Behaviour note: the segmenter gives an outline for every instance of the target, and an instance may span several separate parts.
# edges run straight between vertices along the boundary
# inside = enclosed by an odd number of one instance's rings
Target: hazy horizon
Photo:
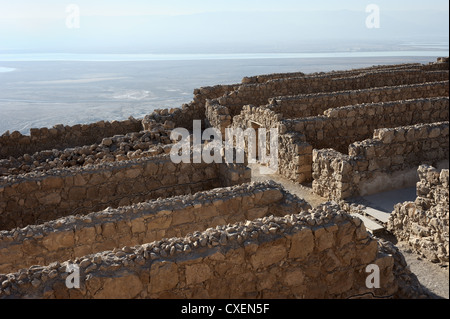
[[[280,0],[276,2],[265,0],[229,1],[154,1],[132,0],[126,2],[98,0],[94,1],[80,0],[71,2],[51,0],[36,1],[24,0],[8,1],[0,0],[0,53],[33,52],[49,53],[53,52],[78,53],[256,53],[279,52],[315,52],[343,50],[372,50],[382,46],[387,47],[409,42],[423,43],[428,42],[440,42],[448,45],[449,5],[447,0],[413,1],[398,0],[394,1],[381,0],[375,1],[350,0],[344,1],[324,0],[315,2],[294,0]],[[365,10],[370,3],[379,6],[379,28],[368,28],[365,21],[371,13]],[[78,26],[70,25],[74,13],[78,13]],[[69,4],[76,4],[76,12],[72,10]]]
[[[40,0],[0,0],[0,134],[7,130],[28,133],[29,128],[51,126],[61,123],[67,125],[102,120],[122,120],[132,116],[139,117],[152,112],[156,108],[177,107],[192,100],[192,92],[196,87],[239,82],[243,77],[261,74],[300,71],[305,73],[409,62],[431,63],[439,56],[449,56],[449,4],[447,0],[346,1],[324,0],[319,1],[283,0],[276,1],[262,0],[214,0],[168,0],[164,1],[140,0],[121,1],[117,0]]]
[[[436,57],[422,57],[384,57],[332,58],[217,60],[168,61],[108,62],[66,61],[0,62],[0,135],[7,131],[19,131],[23,134],[29,134],[29,128],[50,127],[58,124],[71,125],[96,122],[102,120],[124,120],[131,116],[141,118],[158,108],[176,108],[193,100],[193,89],[205,86],[239,83],[243,77],[262,74],[299,71],[307,73],[340,70],[384,64],[410,63],[426,63],[435,61]]]

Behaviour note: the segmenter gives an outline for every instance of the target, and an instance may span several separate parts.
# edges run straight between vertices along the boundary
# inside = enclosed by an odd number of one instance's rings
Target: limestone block
[[[193,211],[191,210],[182,210],[180,211],[174,211],[172,215],[172,225],[174,226],[183,224],[187,223],[191,223],[194,222],[195,218],[195,215]]]
[[[141,282],[138,276],[134,274],[129,274],[118,277],[106,278],[103,283],[102,287],[94,296],[95,299],[132,299],[138,297],[143,290],[144,286]]]
[[[102,230],[102,234],[104,238],[111,238],[115,237],[117,233],[116,228],[116,226],[114,222],[106,222],[108,223],[103,223],[101,226]]]
[[[268,211],[269,207],[267,206],[263,207],[256,208],[250,209],[249,209],[246,214],[246,219],[249,220],[253,220],[267,216]]]
[[[377,241],[373,240],[369,240],[369,242],[365,244],[359,244],[355,247],[357,247],[358,254],[356,258],[358,259],[359,263],[363,265],[367,265],[375,261],[376,257],[377,257],[378,247]]]
[[[69,247],[73,247],[75,243],[74,235],[73,231],[67,231],[63,232],[57,232],[51,233],[46,236],[42,239],[42,243],[49,251],[53,251],[62,248]]]
[[[265,205],[276,202],[282,199],[283,199],[283,195],[280,190],[276,189],[271,189],[271,190],[264,192],[264,193],[259,204],[261,205]]]
[[[82,174],[75,174],[77,175],[73,176],[73,186],[85,186],[87,183],[88,178],[87,180]]]
[[[85,199],[86,197],[86,188],[84,187],[74,187],[70,189],[68,195],[68,199],[74,201],[80,201]]]
[[[314,247],[315,245],[313,233],[310,229],[306,228],[300,231],[292,236],[291,241],[291,245],[289,251],[289,258],[297,259],[295,258],[303,259],[305,258],[314,251]]]
[[[75,231],[75,233],[76,243],[85,245],[86,244],[92,244],[95,242],[96,236],[96,231],[94,226],[90,226],[92,227],[84,227]]]
[[[167,262],[163,262],[157,261],[151,265],[150,272],[150,283],[148,287],[148,292],[151,294],[159,293],[165,291],[170,290],[174,288],[178,285],[179,281],[178,268],[175,263]]]
[[[147,230],[150,231],[162,229],[167,229],[172,223],[172,216],[163,214],[161,212],[157,215],[158,217],[156,218],[146,219],[147,225]],[[178,211],[173,211],[173,216],[177,215]]]
[[[60,192],[56,192],[56,191],[46,195],[42,196],[37,196],[40,204],[45,206],[52,205],[58,205],[61,201],[61,197]]]
[[[294,269],[289,271],[288,271],[284,274],[283,283],[287,286],[294,286],[294,287],[303,285],[306,277],[304,273],[301,269]]]
[[[250,257],[250,261],[254,269],[262,268],[263,267],[267,267],[280,261],[286,258],[287,253],[285,245],[285,239],[281,239],[274,242],[262,244],[260,245],[255,254]]]
[[[133,234],[141,233],[146,231],[147,229],[144,218],[138,218],[131,220],[131,229]]]
[[[314,231],[315,244],[319,252],[330,248],[334,245],[335,240],[334,239],[334,233],[330,231],[323,227],[320,227]]]
[[[49,178],[45,178],[42,182],[42,189],[44,190],[48,190],[58,188],[62,188],[64,185],[64,181],[62,178],[58,177],[47,177]]]
[[[187,265],[185,270],[186,282],[187,285],[191,285],[201,283],[211,278],[212,274],[210,267],[206,264],[195,264],[193,265]]]
[[[337,241],[337,245],[338,247],[342,247],[351,242],[352,241],[355,234],[355,230],[356,230],[352,223],[348,221],[345,222],[340,224],[336,236]]]

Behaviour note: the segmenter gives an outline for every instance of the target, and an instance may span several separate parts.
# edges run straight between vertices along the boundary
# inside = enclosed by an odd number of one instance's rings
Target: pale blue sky
[[[99,50],[144,51],[180,49],[188,46],[191,51],[196,48],[200,51],[214,46],[228,48],[241,45],[257,48],[269,46],[268,50],[292,50],[294,44],[302,45],[313,40],[324,41],[350,42],[403,41],[418,41],[423,38],[437,41],[448,36],[448,0],[348,0],[344,1],[330,0],[303,1],[299,0],[175,0],[156,1],[142,0],[39,0],[0,0],[0,50],[74,51],[79,50]],[[373,3],[380,7],[382,27],[378,30],[368,30],[365,26],[366,6]],[[65,23],[67,17],[66,8],[71,3],[78,5],[81,13],[79,30],[68,30]]]
[[[426,1],[420,0],[376,0],[372,1],[356,0],[337,1],[333,0],[306,1],[296,0],[213,0],[167,0],[163,1],[145,0],[76,0],[72,1],[50,0],[42,0],[38,1],[32,0],[0,0],[0,19],[11,18],[32,17],[36,18],[61,17],[65,15],[65,7],[72,3],[76,4],[81,8],[84,15],[120,16],[125,15],[158,15],[189,14],[206,12],[243,11],[283,11],[330,10],[363,10],[369,4],[374,3],[386,10],[432,10],[449,11],[449,4],[447,0],[430,0]]]

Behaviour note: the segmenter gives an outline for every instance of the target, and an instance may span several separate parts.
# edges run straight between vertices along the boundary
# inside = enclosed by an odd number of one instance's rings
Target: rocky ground
[[[440,299],[442,298],[449,299],[449,269],[438,264],[434,264],[429,261],[422,258],[417,254],[411,251],[406,242],[397,242],[393,236],[386,234],[383,238],[392,242],[397,246],[404,256],[411,271],[415,274],[422,285],[432,294],[434,298]],[[259,174],[259,167],[256,165],[251,165],[252,171],[252,181],[261,181],[269,179],[273,180],[283,185],[285,189],[310,203],[311,207],[316,207],[321,203],[327,200],[313,193],[311,188],[307,185],[303,185],[297,184],[277,174],[273,175],[263,175]]]
[[[398,242],[396,245],[404,256],[411,270],[417,277],[422,285],[435,295],[435,298],[442,298],[449,299],[449,271],[448,267],[443,267],[437,264],[434,264],[422,258],[410,250],[406,242]]]

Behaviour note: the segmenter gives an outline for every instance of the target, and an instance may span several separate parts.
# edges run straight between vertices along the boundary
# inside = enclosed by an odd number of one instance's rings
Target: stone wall
[[[291,132],[289,132],[286,123],[282,119],[282,115],[273,111],[272,109],[265,107],[257,107],[250,105],[244,106],[240,115],[234,117],[232,127],[237,128],[245,129],[254,127],[254,123],[266,129],[274,128],[278,129],[279,136],[278,145],[278,173],[288,178],[300,183],[311,180],[312,176],[312,172],[311,168],[312,162],[312,153],[313,147],[307,142],[304,135]]]
[[[184,104],[181,108],[174,108],[170,109],[156,110],[151,114],[147,115],[142,122],[144,129],[150,130],[159,123],[168,124],[174,128],[182,127],[192,131],[193,127],[193,120],[205,120],[205,107],[207,99],[215,99],[225,94],[226,92],[234,90],[240,85],[238,84],[233,84],[231,85],[219,85],[211,87],[205,87],[194,90],[194,100],[188,104]]]
[[[173,164],[168,154],[156,157],[86,166],[82,168],[76,167],[61,169],[54,169],[44,172],[34,172],[23,175],[0,177],[0,230],[10,229],[46,221],[65,216],[96,211],[109,207],[118,207],[161,197],[167,197],[192,193],[218,187],[234,185],[250,181],[251,171],[242,165],[212,164]]]
[[[225,137],[226,128],[230,127],[232,122],[232,118],[229,113],[229,109],[219,104],[214,99],[215,103],[210,100],[206,102],[205,110],[206,126],[218,129],[221,133],[223,138]]]
[[[66,217],[39,225],[34,225],[21,229],[0,232],[0,273],[7,273],[37,265],[46,265],[56,261],[61,262],[101,251],[119,249],[125,246],[133,246],[173,237],[182,237],[197,231],[203,231],[209,228],[264,217],[269,215],[284,216],[289,212],[293,214],[308,210],[312,207],[304,201],[288,193],[279,185],[272,182],[265,182],[239,185],[231,188],[221,188],[189,195],[151,201],[115,209],[111,208],[84,216],[79,215]]]
[[[6,275],[0,275],[0,298],[151,298],[177,298],[192,299],[201,298],[222,299],[261,298],[286,298],[307,299],[360,297],[358,298],[394,297],[399,285],[393,274],[394,260],[393,255],[379,254],[377,241],[370,236],[359,219],[350,216],[335,205],[327,204],[311,211],[284,217],[271,217],[208,229],[203,232],[196,232],[183,238],[165,239],[148,244],[90,255],[63,263],[56,262],[44,267],[36,267]],[[66,267],[71,262],[80,266],[81,288],[69,290],[65,287]],[[381,289],[366,288],[366,267],[373,263],[380,267]]]
[[[105,162],[122,161],[165,154],[170,152],[172,142],[170,138],[171,131],[161,125],[158,127],[155,126],[151,131],[145,131],[129,133],[105,138],[98,144],[94,144],[59,150],[55,149],[51,150],[44,150],[31,154],[24,154],[18,158],[10,157],[7,159],[0,160],[0,176],[24,174],[34,171],[44,171],[55,168],[60,168],[78,166],[84,166],[92,164],[100,164]]]
[[[288,87],[292,81],[297,82],[302,79],[308,82],[304,85],[296,86],[296,91],[310,90],[311,85],[308,81],[313,80],[317,78],[339,81],[346,78],[348,80],[355,77],[365,76],[366,73],[376,72],[399,71],[417,71],[422,70],[424,66],[419,64],[406,64],[402,65],[380,66],[352,70],[336,71],[325,73],[315,73],[307,75],[300,72],[263,75],[252,77],[245,77],[242,81],[242,85],[237,84],[225,86],[220,86],[198,89],[194,91],[195,95],[194,102],[188,105],[183,106],[184,113],[192,113],[193,108],[199,110],[192,119],[202,119],[206,116],[206,126],[216,127],[222,131],[231,124],[232,117],[239,114],[241,105],[252,104],[258,106],[263,105],[268,103],[270,97],[277,96],[274,92],[280,91],[280,95],[287,95],[287,92],[281,93],[284,87]],[[165,117],[158,117],[155,121],[155,115],[150,115],[143,121],[147,123],[163,122],[166,120],[173,121],[174,118],[179,120],[178,114],[169,114],[176,109],[171,110],[164,110]],[[425,88],[419,85],[411,90],[417,91],[418,97],[423,97],[420,92],[424,93],[424,89],[429,92],[424,96],[439,96],[435,91],[441,92],[443,88],[436,88],[433,86]],[[282,86],[278,89],[273,90],[270,88],[268,96],[261,99],[261,94],[268,92],[267,88],[261,85],[269,84],[275,81],[284,81]],[[241,91],[246,91],[248,90],[252,91],[246,98],[242,99],[239,95]],[[191,128],[191,124],[183,120],[184,123],[177,123],[177,127],[184,127]],[[313,81],[315,87],[314,92],[323,92],[317,81]],[[433,70],[445,70],[449,69],[441,66]],[[429,79],[436,79],[431,74]],[[448,79],[439,75],[438,75],[439,78]],[[335,91],[331,86],[330,92]],[[333,106],[331,105],[323,110]],[[143,125],[147,127],[148,123]],[[238,104],[238,108],[234,107]]]
[[[423,71],[419,69],[411,69],[398,71],[394,70],[368,72],[353,76],[336,78],[329,74],[321,75],[316,75],[293,78],[271,80],[267,82],[259,84],[250,84],[242,85],[236,90],[228,93],[217,99],[219,104],[228,108],[231,116],[238,115],[241,111],[243,105],[251,104],[257,106],[266,105],[270,98],[293,95],[317,93],[367,89],[377,87],[406,85],[439,81],[448,81],[448,71]]]
[[[371,137],[375,129],[384,128],[389,128],[412,125],[418,123],[429,123],[445,121],[449,120],[449,97],[440,97],[438,98],[402,99],[397,101],[356,105],[331,109],[326,110],[323,116],[317,116],[283,121],[289,131],[296,132],[305,135],[306,140],[316,149],[332,148],[343,153],[347,151],[349,145],[354,142],[364,140]]]
[[[415,202],[408,202],[396,205],[388,223],[388,228],[399,240],[408,242],[410,246],[413,250],[432,262],[449,263],[449,169],[439,171],[433,167],[427,165],[423,165],[418,168],[418,173],[420,180],[417,184],[417,198]]]
[[[328,109],[360,104],[385,102],[432,97],[437,97],[448,96],[449,86],[449,81],[436,82],[388,87],[380,87],[361,90],[330,92],[292,96],[287,96],[270,99],[270,108],[276,112],[283,114],[283,118],[288,119],[301,118],[320,115]]]
[[[348,70],[332,71],[326,73],[336,77],[341,77],[347,75],[357,75],[365,72],[385,70],[389,69],[390,70],[413,69],[418,68],[424,68],[420,63],[406,63],[408,64],[388,65],[381,65],[364,68],[360,68]],[[243,84],[249,84],[264,83],[271,80],[286,78],[294,78],[303,76],[307,75],[301,72],[291,72],[289,73],[280,73],[260,75],[255,76],[245,77],[242,81]],[[326,72],[316,72],[308,75],[320,75]]]
[[[138,132],[142,130],[142,125],[141,121],[130,117],[130,119],[123,121],[116,121],[108,122],[102,121],[90,124],[82,124],[71,126],[57,125],[51,128],[30,129],[30,136],[24,135],[17,131],[10,134],[9,131],[0,136],[0,159],[5,159],[11,157],[18,157],[24,154],[32,154],[39,151],[56,149],[60,150],[68,148],[99,143],[106,137],[111,137],[115,135],[123,135],[132,132]]]
[[[299,183],[312,181],[312,148],[323,148],[332,147],[344,153],[349,144],[371,137],[373,130],[382,127],[392,127],[448,120],[448,98],[407,103],[401,102],[383,103],[378,101],[402,100],[421,97],[448,96],[449,81],[441,81],[434,83],[421,83],[417,84],[371,88],[368,84],[369,89],[307,95],[273,99],[271,104],[264,106],[246,105],[235,110],[240,109],[240,113],[235,115],[225,100],[237,95],[243,87],[223,98],[207,101],[207,118],[210,126],[218,128],[224,134],[226,128],[231,126],[245,129],[253,127],[255,123],[267,128],[279,128],[279,173]],[[332,91],[336,89],[321,85],[327,80],[336,83],[347,83],[354,81],[353,85],[361,85],[359,81],[372,74],[365,74],[351,78],[333,78],[327,73],[322,80],[317,82],[318,91]],[[397,79],[394,71],[383,71],[382,75],[387,74],[395,79],[386,80],[391,84],[396,81],[405,81],[400,77],[410,74],[415,74],[419,71],[403,70]],[[236,98],[237,104],[260,98],[266,89],[255,88],[255,94],[243,99]],[[328,112],[323,116],[304,119],[287,120],[282,118],[297,115],[315,115],[324,111]],[[362,101],[379,103],[354,106],[338,110],[327,110],[332,106],[350,105]],[[303,100],[304,104],[295,106],[289,104],[285,107],[283,103],[291,103],[299,98]],[[391,116],[389,112],[401,110],[402,116]],[[278,92],[274,87],[270,87],[269,92]],[[412,83],[423,81],[416,78]],[[296,81],[299,79],[287,79],[286,81]],[[448,72],[444,72],[438,76],[445,74],[448,78]],[[320,76],[310,77],[308,79],[315,79]],[[283,115],[285,109],[291,110]],[[280,106],[277,101],[283,101]],[[300,136],[293,136],[298,132]],[[436,109],[431,108],[430,103]],[[421,110],[424,106],[425,112]]]
[[[411,125],[417,123],[426,123],[444,121],[449,121],[449,97],[436,98],[399,101],[384,103],[375,103],[345,107],[327,110],[324,116],[319,116],[300,119],[287,120],[283,119],[281,114],[268,107],[244,106],[240,115],[234,117],[232,127],[238,127],[244,129],[253,127],[254,122],[265,128],[278,128],[280,136],[279,141],[279,173],[286,177],[301,183],[312,179],[312,152],[313,148],[321,149],[326,148],[332,148],[340,152],[346,152],[351,143],[372,137],[374,130],[380,128],[388,128]]]
[[[416,169],[422,164],[431,164],[436,165],[442,161],[448,161],[449,143],[449,122],[428,124],[420,124],[412,126],[375,130],[374,138],[349,145],[349,155],[345,155],[332,149],[313,150],[313,191],[320,196],[337,200],[355,196],[362,196],[398,188],[408,187],[416,182]]]

